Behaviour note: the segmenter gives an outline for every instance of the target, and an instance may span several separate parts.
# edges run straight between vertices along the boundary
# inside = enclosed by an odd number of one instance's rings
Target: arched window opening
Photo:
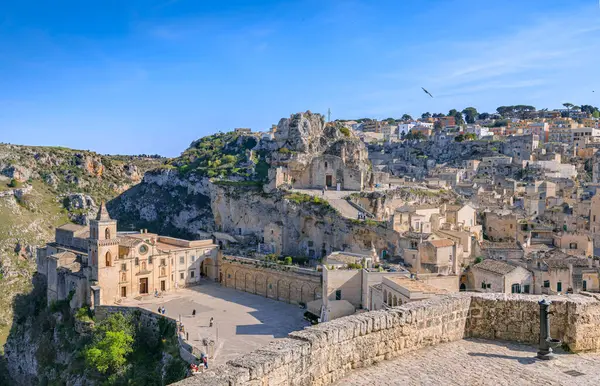
[[[387,290],[384,290],[383,297],[384,304],[385,302],[387,305]]]
[[[105,239],[111,239],[111,235],[110,230],[111,229],[107,228],[105,230]]]
[[[107,251],[105,255],[105,266],[107,267],[111,267],[112,265],[112,257],[110,251]]]
[[[141,269],[142,271],[146,271],[147,269],[147,267],[146,262],[142,262]]]

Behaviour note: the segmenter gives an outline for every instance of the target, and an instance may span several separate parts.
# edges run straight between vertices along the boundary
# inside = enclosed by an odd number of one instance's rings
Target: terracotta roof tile
[[[438,248],[445,247],[449,247],[454,245],[454,243],[452,240],[446,239],[440,239],[438,240],[433,240],[429,241],[434,247]]]

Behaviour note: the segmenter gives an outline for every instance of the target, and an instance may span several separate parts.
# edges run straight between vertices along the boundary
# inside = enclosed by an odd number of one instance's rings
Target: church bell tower
[[[90,221],[90,240],[89,247],[90,265],[92,269],[92,275],[91,280],[96,282],[101,289],[101,303],[105,303],[110,302],[117,297],[118,291],[119,269],[117,260],[119,251],[119,240],[117,236],[117,221],[110,218],[104,202],[102,202],[98,213],[95,219]]]

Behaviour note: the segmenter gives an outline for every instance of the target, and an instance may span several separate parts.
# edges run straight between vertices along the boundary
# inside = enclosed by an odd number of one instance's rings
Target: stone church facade
[[[106,206],[102,204],[97,217],[91,221],[89,226],[66,224],[56,229],[55,241],[38,250],[37,259],[38,272],[46,278],[48,302],[70,298],[72,307],[118,303],[122,299],[151,294],[155,291],[164,292],[172,291],[180,287],[197,284],[203,275],[215,280],[218,276],[218,247],[211,239],[191,241],[157,235],[143,230],[139,232],[117,232],[117,221],[110,218]]]

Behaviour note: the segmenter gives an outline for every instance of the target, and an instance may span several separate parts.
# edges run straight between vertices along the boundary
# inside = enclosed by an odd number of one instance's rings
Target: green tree
[[[464,121],[462,113],[458,111],[455,109],[451,109],[448,114],[448,116],[453,116],[455,119],[456,125],[464,125],[465,122]]]
[[[123,331],[107,331],[103,337],[86,349],[84,355],[87,363],[98,371],[103,374],[110,372],[115,373],[122,369],[127,362],[127,355],[133,351],[132,347],[134,340],[132,336],[127,334]]]
[[[93,333],[92,343],[84,349],[84,357],[87,364],[95,369],[102,374],[117,373],[123,369],[127,362],[127,356],[133,352],[134,334],[134,329],[130,317],[126,317],[119,313],[111,315],[99,324],[98,324]]]
[[[407,114],[403,114],[401,118],[402,121],[412,121],[413,119],[411,115]]]
[[[571,103],[567,102],[562,104],[568,111],[567,114],[568,117],[570,117],[570,113],[572,108],[576,106],[575,105]]]
[[[479,115],[475,107],[466,107],[461,113],[465,115],[465,119],[467,123],[472,124],[476,121],[475,120],[478,116]]]
[[[432,118],[430,117],[432,116],[431,113],[427,112],[425,114],[424,112],[421,116],[422,119]]]
[[[590,114],[592,114],[595,113],[593,112],[598,110],[598,108],[591,105],[581,105],[580,107],[581,111]]]
[[[595,118],[600,118],[600,112],[599,110],[595,110],[592,114],[592,117]]]
[[[465,139],[464,135],[460,134],[454,138],[456,142],[463,142]]]

